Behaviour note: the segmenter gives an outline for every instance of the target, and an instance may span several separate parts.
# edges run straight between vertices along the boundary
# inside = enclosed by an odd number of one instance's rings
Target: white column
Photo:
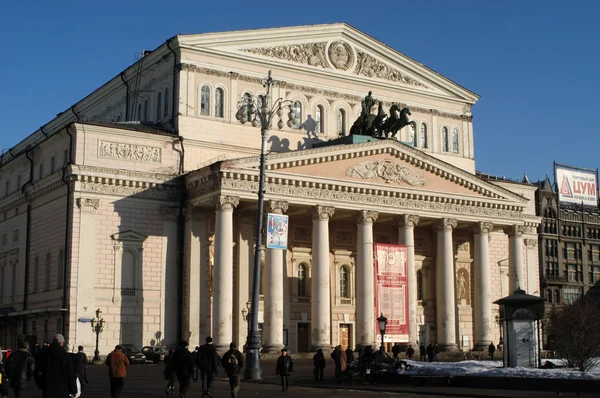
[[[216,200],[215,248],[214,263],[213,331],[213,338],[215,347],[219,351],[227,351],[232,340],[233,286],[233,210],[239,203],[239,198],[231,196],[218,196]]]
[[[329,244],[329,219],[333,215],[335,210],[333,207],[315,206],[313,210],[313,231],[312,254],[311,295],[311,335],[312,351],[322,348],[326,352],[331,350],[331,320],[330,297],[330,268],[329,257],[330,253]]]
[[[510,277],[509,286],[509,294],[513,294],[518,288],[523,289],[526,287],[523,263],[523,235],[525,228],[523,225],[516,225],[509,228],[509,273]]]
[[[489,234],[493,227],[493,224],[488,222],[478,222],[474,229],[474,319],[475,342],[477,347],[485,350],[489,345],[492,339],[492,310],[489,262]]]
[[[541,296],[539,281],[539,254],[537,248],[538,240],[533,238],[524,239],[524,243],[526,248],[526,257],[527,261],[526,265],[527,269],[526,273],[527,275],[527,288],[526,290],[529,294]]]
[[[457,350],[456,338],[455,301],[455,283],[454,260],[452,233],[458,222],[453,219],[440,219],[437,224],[437,244],[436,267],[436,314],[437,342],[441,350]]]
[[[409,343],[415,343],[419,340],[418,335],[416,312],[417,304],[417,285],[415,265],[414,230],[414,228],[419,221],[419,216],[413,215],[401,215],[396,218],[398,225],[399,244],[407,245],[407,269],[408,305],[409,311],[408,315],[409,331]]]
[[[271,249],[266,249],[265,282],[264,301],[263,352],[274,353],[279,353],[283,346],[283,330],[284,318],[283,307],[284,297],[283,293],[284,285],[284,251],[281,249]],[[283,201],[275,201],[271,200],[269,204],[271,213],[282,214],[288,209],[288,203]]]
[[[375,319],[376,315],[374,310],[375,300],[374,260],[373,255],[373,224],[378,216],[378,212],[370,211],[360,211],[356,213],[357,219],[357,255],[356,298],[356,329],[356,340],[358,344],[363,344],[372,345],[376,344],[376,326]]]

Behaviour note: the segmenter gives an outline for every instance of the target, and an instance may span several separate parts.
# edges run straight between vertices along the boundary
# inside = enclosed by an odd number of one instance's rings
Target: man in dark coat
[[[354,352],[349,345],[345,351],[346,356],[347,364],[354,362]]]
[[[496,350],[495,346],[494,346],[493,342],[491,342],[488,348],[488,352],[491,360],[494,360],[494,354]]]
[[[281,379],[282,391],[284,392],[288,390],[289,386],[289,379],[290,373],[294,371],[293,363],[293,359],[287,353],[287,349],[283,348],[281,351],[281,355],[278,359],[276,365],[276,375],[279,375]]]
[[[433,362],[435,353],[435,350],[433,344],[434,343],[430,343],[426,349],[429,362]]]
[[[35,365],[35,361],[29,350],[29,344],[27,341],[23,341],[20,348],[10,356],[6,364],[6,371],[7,377],[10,381],[10,385],[14,392],[16,398],[20,398],[21,390],[25,387],[27,382],[33,378]]]
[[[222,358],[221,363],[225,369],[228,375],[231,392],[231,398],[236,398],[238,392],[240,388],[240,376],[241,370],[244,366],[244,359],[241,353],[237,348],[236,344],[233,341],[230,345],[230,350],[225,353]]]
[[[419,347],[420,355],[420,361],[425,361],[426,359],[426,350],[425,346],[423,342],[422,341]]]
[[[77,395],[76,376],[72,361],[64,347],[65,343],[64,337],[60,334],[56,334],[52,344],[40,352],[40,359],[37,363],[36,373],[40,373],[42,389],[42,394],[44,398],[68,398],[72,395]]]
[[[203,398],[206,395],[212,398],[214,380],[219,362],[217,351],[213,344],[213,340],[211,336],[206,337],[206,344],[202,345],[199,350],[196,363],[201,373]]]
[[[174,370],[177,376],[179,384],[180,398],[184,398],[190,386],[194,363],[191,353],[188,349],[188,341],[181,341],[173,356],[172,361],[173,370]]]
[[[74,354],[72,358],[76,374],[79,381],[81,387],[81,391],[83,391],[84,383],[87,383],[87,364],[88,362],[87,355],[85,354],[83,346],[79,345],[78,348],[78,352]]]
[[[323,351],[320,347],[317,352],[314,356],[313,359],[314,371],[315,381],[323,381],[323,377],[324,369],[326,366],[326,362]]]
[[[393,359],[396,360],[399,355],[400,351],[400,345],[397,343],[396,342],[392,348]]]

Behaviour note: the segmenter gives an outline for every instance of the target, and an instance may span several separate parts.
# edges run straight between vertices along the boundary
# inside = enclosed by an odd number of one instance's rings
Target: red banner
[[[409,342],[408,309],[407,262],[407,248],[403,245],[382,244],[376,243],[374,247],[375,277],[376,317],[378,317],[382,314],[388,319],[385,336],[385,342]],[[378,324],[376,323],[376,333],[380,342],[381,338]]]

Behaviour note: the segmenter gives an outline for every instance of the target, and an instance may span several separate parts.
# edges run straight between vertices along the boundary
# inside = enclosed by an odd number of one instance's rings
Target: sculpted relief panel
[[[326,42],[320,42],[316,43],[306,43],[287,46],[281,46],[262,48],[258,48],[244,49],[243,51],[255,54],[304,64],[326,68],[328,67],[325,57]]]
[[[382,161],[377,160],[373,161],[365,162],[355,165],[349,167],[346,172],[346,176],[365,179],[382,179],[387,183],[393,182],[415,186],[425,186],[428,182],[424,177],[416,174],[413,170],[406,166],[394,162],[390,159],[385,159]]]
[[[395,82],[411,85],[418,87],[427,88],[425,85],[411,77],[404,74],[379,61],[370,55],[360,51],[357,52],[358,60],[355,72],[356,74],[370,77],[374,77]]]
[[[122,160],[141,161],[146,162],[157,163],[161,163],[161,148],[156,147],[132,144],[118,143],[113,142],[99,141],[99,156],[101,157],[112,158]]]

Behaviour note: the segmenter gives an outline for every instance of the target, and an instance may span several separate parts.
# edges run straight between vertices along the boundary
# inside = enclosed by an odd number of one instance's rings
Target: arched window
[[[206,85],[205,85],[201,87],[200,115],[209,115],[210,113],[210,88]]]
[[[297,129],[301,129],[303,124],[302,105],[300,101],[295,101],[294,104],[296,117],[297,123],[294,124],[294,128]]]
[[[448,128],[446,127],[442,127],[442,151],[447,152],[449,152],[449,135]]]
[[[300,297],[306,297],[307,295],[306,284],[307,282],[306,277],[307,273],[307,269],[306,265],[302,263],[303,264],[299,264],[297,271],[297,296]]]
[[[39,258],[37,255],[34,260],[33,280],[33,287],[32,292],[37,292],[39,288]]]
[[[162,93],[160,92],[158,92],[157,96],[156,115],[157,120],[160,120],[162,117],[161,112],[162,114]]]
[[[337,125],[338,123],[338,135],[343,137],[346,133],[346,113],[344,109],[339,109],[338,112]]]
[[[130,250],[126,250],[123,252],[122,267],[122,271],[121,286],[122,290],[127,290],[134,291],[136,288],[136,263],[135,254]],[[125,296],[134,296],[136,293],[130,294],[124,291],[122,295]]]
[[[49,291],[50,289],[50,276],[51,256],[49,252],[46,257],[45,266],[45,270],[44,268],[45,273],[44,278],[45,276],[44,285],[45,291]]]
[[[142,103],[139,103],[137,109],[137,119],[140,121],[142,121]]]
[[[350,298],[350,285],[349,280],[350,274],[348,268],[345,266],[341,266],[339,270],[339,289],[340,297],[343,298]]]
[[[420,144],[422,148],[428,148],[428,138],[427,125],[424,123],[422,123],[420,127]]]
[[[417,300],[423,300],[424,295],[423,294],[423,275],[421,270],[417,271]]]
[[[315,121],[316,122],[315,131],[317,133],[323,133],[324,131],[323,118],[324,111],[323,106],[319,105],[318,104],[316,108]]]
[[[164,107],[163,114],[165,117],[169,115],[169,98],[170,100],[169,93],[169,89],[167,86],[164,91]]]
[[[224,92],[222,88],[217,88],[215,91],[215,117],[220,117],[221,119],[224,115],[223,107],[224,101]]]
[[[411,123],[409,126],[409,141],[412,143],[415,148],[418,147],[418,137],[415,130],[414,124]]]
[[[149,121],[148,106],[149,103],[147,99],[145,100],[144,101],[144,106],[143,117],[143,121]]]
[[[459,153],[459,133],[457,128],[454,128],[452,131],[452,152],[455,153]]]
[[[63,287],[64,275],[64,253],[62,249],[59,252],[58,256],[57,265],[57,288],[59,289]]]

